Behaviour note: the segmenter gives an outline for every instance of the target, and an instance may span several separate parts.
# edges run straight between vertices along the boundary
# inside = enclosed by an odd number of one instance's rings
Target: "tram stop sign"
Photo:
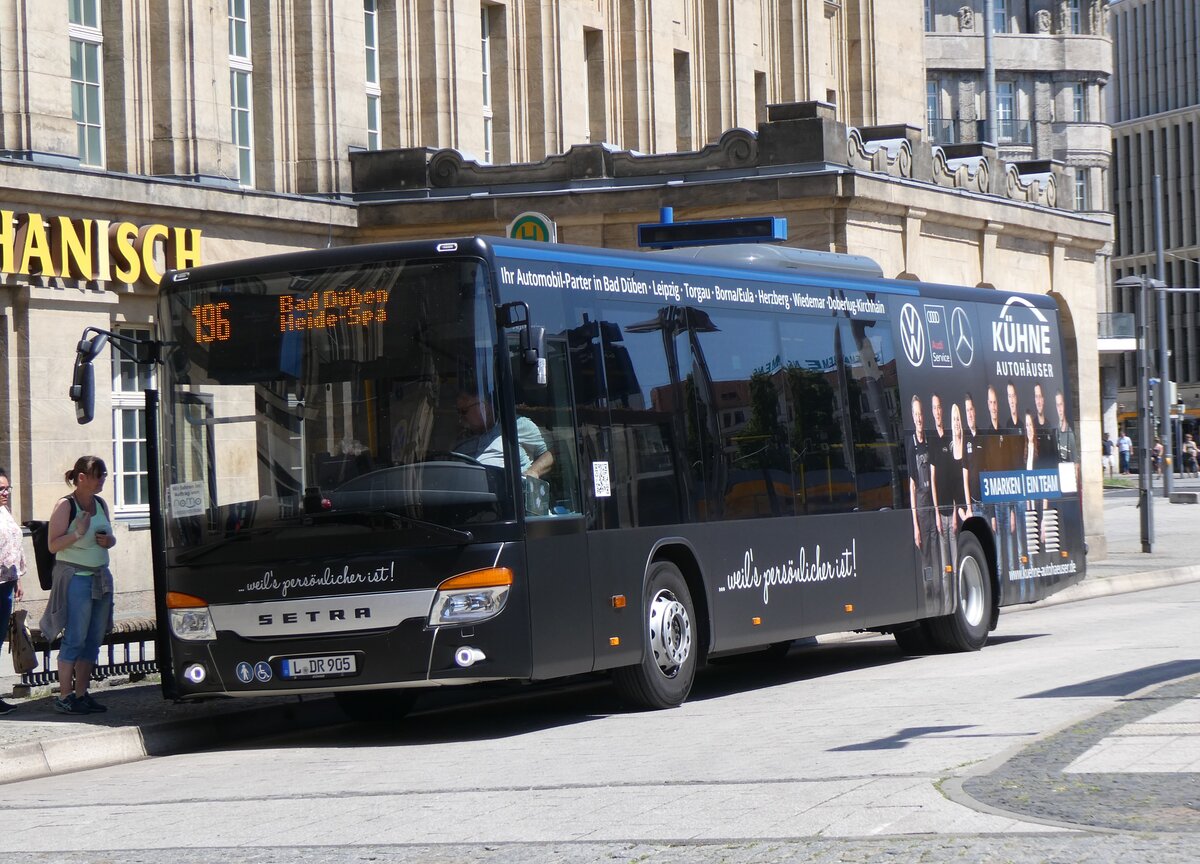
[[[556,224],[547,216],[539,212],[527,211],[514,218],[507,228],[507,236],[511,239],[531,240],[547,242],[557,242]]]

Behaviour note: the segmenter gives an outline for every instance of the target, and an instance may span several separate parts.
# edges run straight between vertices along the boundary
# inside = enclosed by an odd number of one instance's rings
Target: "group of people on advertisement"
[[[58,654],[59,695],[54,702],[55,710],[70,716],[104,712],[108,709],[90,694],[89,686],[102,641],[113,625],[113,578],[109,566],[109,551],[116,543],[107,505],[100,496],[108,475],[104,460],[94,456],[83,456],[65,474],[65,482],[74,489],[55,503],[47,533],[49,552],[56,555],[49,598],[39,624],[42,634],[52,640],[62,636]],[[24,597],[20,580],[27,572],[21,527],[13,518],[10,507],[12,488],[7,472],[0,468],[0,643],[8,636],[13,603]],[[0,699],[0,714],[9,714],[14,706]]]
[[[941,393],[931,392],[926,400],[914,392],[910,401],[913,431],[908,440],[909,489],[913,524],[913,540],[928,574],[949,574],[957,563],[957,533],[971,515],[984,514],[980,472],[1027,471],[1056,468],[1060,463],[1075,461],[1075,442],[1061,389],[1054,394],[1054,417],[1049,416],[1045,390],[1041,382],[1033,384],[1033,404],[1020,411],[1017,384],[1010,379],[1004,387],[1005,411],[995,385],[986,388],[986,419],[979,425],[974,393],[968,392],[947,408]],[[1048,504],[1045,499],[997,502],[989,517],[1000,546],[1002,572],[1016,572],[1031,552],[1026,526],[1035,518],[1039,534],[1045,531],[1043,517]]]

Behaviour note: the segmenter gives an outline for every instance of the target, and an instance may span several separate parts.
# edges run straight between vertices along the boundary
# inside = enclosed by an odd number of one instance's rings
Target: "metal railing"
[[[1098,338],[1103,339],[1135,338],[1135,315],[1131,313],[1098,313]]]
[[[956,120],[943,118],[927,118],[927,134],[932,143],[939,145],[956,144],[961,143],[961,137]]]
[[[1033,121],[1029,120],[1008,118],[1001,118],[996,120],[995,125],[996,143],[1000,145],[1028,145],[1032,143],[1033,135]],[[984,140],[986,132],[986,121],[980,119],[977,123],[977,140]]]

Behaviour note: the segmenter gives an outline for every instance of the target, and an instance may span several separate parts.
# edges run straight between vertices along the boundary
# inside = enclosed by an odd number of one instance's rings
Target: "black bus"
[[[905,652],[980,649],[1005,605],[1032,602],[1082,578],[1085,569],[1077,450],[1056,308],[1050,298],[885,279],[869,259],[765,246],[737,246],[644,254],[484,237],[326,249],[195,268],[164,279],[155,358],[159,363],[156,587],[164,693],[174,698],[333,693],[353,717],[404,712],[419,688],[606,673],[632,702],[660,709],[686,699],[698,664],[715,657],[785,647],[799,637],[845,631],[892,632]]]

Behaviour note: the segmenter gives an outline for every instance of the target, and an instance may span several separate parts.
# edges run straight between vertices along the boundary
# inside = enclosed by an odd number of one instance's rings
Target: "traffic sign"
[[[507,236],[511,239],[517,239],[547,242],[557,242],[557,235],[556,224],[546,215],[532,211],[527,211],[517,216],[507,227]]]

